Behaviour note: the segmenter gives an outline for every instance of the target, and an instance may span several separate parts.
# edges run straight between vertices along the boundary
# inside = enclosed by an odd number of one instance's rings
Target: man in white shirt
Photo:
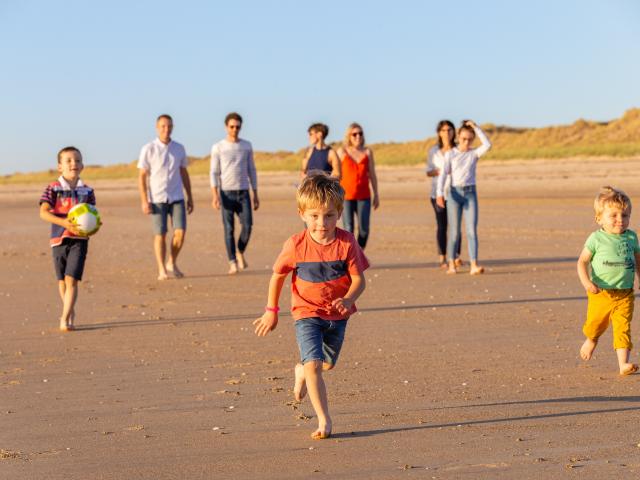
[[[212,192],[212,207],[217,210],[222,209],[222,215],[225,237],[225,242],[229,263],[229,274],[234,274],[248,266],[244,255],[250,236],[252,227],[252,204],[255,211],[259,208],[259,201],[257,189],[257,177],[251,143],[238,137],[242,124],[242,117],[233,111],[227,115],[225,119],[226,138],[212,146],[211,159],[210,180]],[[235,214],[239,217],[241,229],[236,248],[236,243],[234,235],[234,228]],[[250,186],[253,191],[253,199],[249,192]]]
[[[176,261],[184,242],[186,227],[185,203],[183,189],[187,193],[186,213],[191,214],[194,208],[189,175],[187,169],[188,162],[184,147],[171,139],[173,124],[172,118],[164,113],[157,118],[156,127],[158,138],[144,146],[141,151],[138,162],[139,176],[139,189],[143,214],[151,214],[154,233],[154,248],[158,269],[158,280],[166,280],[171,273],[177,278],[183,277],[183,273],[178,269]],[[166,262],[166,244],[167,220],[170,215],[173,231],[169,260]]]

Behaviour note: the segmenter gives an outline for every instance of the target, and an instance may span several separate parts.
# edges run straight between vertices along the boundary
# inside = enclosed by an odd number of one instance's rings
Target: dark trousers
[[[437,230],[436,232],[439,255],[446,255],[448,222],[447,209],[446,207],[442,208],[436,204],[436,199],[431,198],[431,203],[434,210],[437,224]],[[461,238],[458,236],[456,250],[457,253],[455,258],[459,258],[461,250]]]
[[[370,199],[363,200],[344,200],[344,205],[342,217],[344,229],[354,234],[354,215],[357,216],[358,224],[358,229],[357,240],[360,247],[364,249],[368,240],[370,223],[371,201]]]
[[[225,244],[229,261],[236,261],[236,244],[234,236],[234,216],[237,215],[239,219],[241,227],[240,233],[237,244],[237,249],[241,254],[245,251],[251,234],[252,224],[252,212],[250,195],[249,190],[220,190],[222,208],[221,209],[224,228]]]

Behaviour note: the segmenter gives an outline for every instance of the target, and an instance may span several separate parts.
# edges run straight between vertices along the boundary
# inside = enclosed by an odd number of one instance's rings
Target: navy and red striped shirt
[[[49,184],[44,191],[40,198],[39,204],[47,203],[51,208],[50,212],[54,215],[60,218],[66,218],[68,212],[77,204],[82,203],[96,204],[94,189],[86,185],[79,179],[75,188],[71,188],[71,186],[61,175],[57,180]],[[52,223],[51,227],[50,244],[52,247],[60,245],[64,238],[71,238],[88,240],[88,237],[83,237],[75,235],[58,225]]]
[[[315,242],[306,229],[288,239],[273,267],[274,273],[285,274],[292,272],[292,294],[291,307],[292,315],[295,320],[312,317],[319,317],[326,320],[345,320],[356,311],[355,304],[346,316],[333,309],[332,300],[345,296],[352,283],[351,275],[361,275],[369,266],[369,262],[352,234],[336,227],[336,239],[328,245],[322,245]]]

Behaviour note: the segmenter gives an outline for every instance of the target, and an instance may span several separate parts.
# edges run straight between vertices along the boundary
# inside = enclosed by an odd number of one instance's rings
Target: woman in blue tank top
[[[307,151],[302,163],[302,175],[304,176],[313,171],[322,171],[330,175],[339,179],[341,175],[340,163],[336,152],[329,146],[324,141],[328,134],[328,127],[320,123],[315,123],[310,126],[308,130],[311,147]]]

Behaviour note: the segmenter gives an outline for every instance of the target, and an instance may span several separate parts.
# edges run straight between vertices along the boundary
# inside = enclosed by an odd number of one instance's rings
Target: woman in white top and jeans
[[[464,214],[471,267],[470,274],[475,275],[483,273],[485,269],[477,264],[478,247],[477,232],[478,208],[476,186],[476,168],[478,159],[491,148],[491,143],[482,130],[473,121],[465,120],[458,132],[459,145],[453,149],[444,166],[444,174],[438,178],[436,203],[441,207],[445,207],[444,190],[447,177],[451,175],[451,186],[446,205],[448,213],[448,229],[447,258],[450,265],[446,273],[457,274],[454,253],[456,242],[460,235],[461,222],[463,211]],[[481,146],[474,149],[470,147],[477,135],[481,142]]]
[[[432,178],[430,199],[435,214],[437,226],[436,236],[437,240],[440,266],[447,269],[446,255],[447,241],[447,208],[436,205],[436,196],[438,179],[443,173],[443,168],[446,160],[450,155],[456,145],[455,138],[456,135],[455,128],[452,122],[448,120],[441,120],[438,124],[436,130],[438,143],[429,150],[427,160],[426,175]],[[462,263],[460,258],[461,241],[457,241],[455,265],[459,267]],[[450,188],[450,181],[445,180],[444,193],[446,199]]]

